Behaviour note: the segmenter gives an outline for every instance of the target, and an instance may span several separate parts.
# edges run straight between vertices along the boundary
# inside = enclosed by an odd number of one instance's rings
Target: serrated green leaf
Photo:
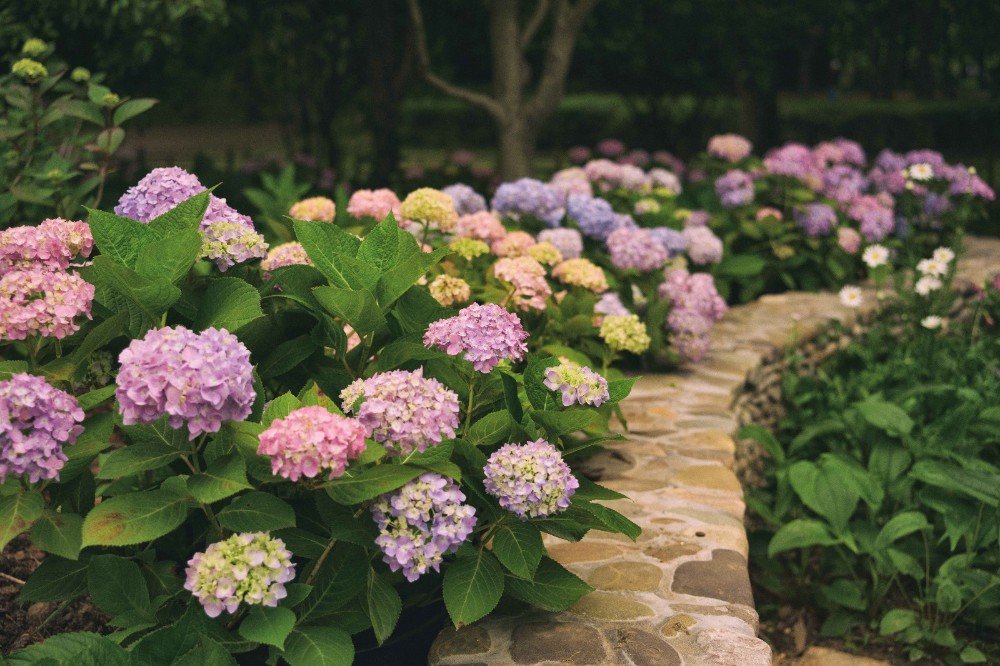
[[[585,430],[595,423],[597,412],[589,408],[578,408],[568,411],[556,411],[548,410],[531,412],[530,416],[533,421],[545,429],[549,436],[555,439],[564,435]]]
[[[81,666],[129,666],[129,652],[109,639],[95,633],[83,632],[56,634],[39,644],[32,645],[16,652],[7,657],[7,663],[11,666],[50,664],[75,664]]]
[[[14,495],[0,497],[0,551],[4,548],[13,538],[31,528],[35,521],[42,517],[44,506],[44,500],[40,492],[36,490],[22,490]]]
[[[439,248],[429,253],[417,253],[403,260],[397,265],[388,271],[378,279],[375,293],[383,312],[387,312],[391,306],[423,277],[431,267],[439,263],[441,259],[450,252],[447,248]]]
[[[312,582],[313,588],[299,609],[300,622],[317,621],[331,612],[344,606],[360,594],[365,587],[367,571],[367,557],[364,550],[352,544],[338,542],[333,547]]]
[[[596,529],[623,534],[634,542],[642,532],[641,527],[620,513],[605,506],[588,502],[574,502],[574,506],[590,514],[596,518],[601,526],[595,526]]]
[[[464,556],[461,552],[456,560],[446,568],[443,579],[442,588],[443,597],[447,611],[456,628],[475,622],[494,610],[504,592],[504,580],[503,569],[491,553],[484,550],[474,550]]]
[[[362,606],[372,625],[373,631],[380,646],[392,634],[400,617],[402,609],[402,599],[394,587],[378,575],[373,569],[369,567],[365,592],[362,598]]]
[[[314,265],[332,284],[344,288],[350,287],[352,283],[344,273],[344,266],[339,262],[342,257],[354,258],[362,242],[336,225],[324,222],[295,220],[293,224],[296,238],[303,246]]]
[[[608,381],[609,397],[609,402],[618,402],[628,397],[632,390],[638,378],[629,378],[625,379]]]
[[[343,476],[333,481],[326,488],[327,494],[337,503],[347,505],[353,505],[373,498],[396,489],[423,473],[422,469],[406,465],[382,464],[368,469],[351,477]]]
[[[271,645],[283,650],[285,641],[291,632],[296,622],[296,617],[293,611],[282,607],[269,607],[255,606],[240,625],[239,630],[240,635],[248,640]]]
[[[269,379],[290,371],[310,357],[310,356],[321,347],[308,335],[303,335],[281,343],[258,365],[258,371],[262,379]]]
[[[33,544],[46,552],[71,560],[77,560],[82,546],[82,527],[83,519],[79,515],[67,512],[56,512],[47,509],[44,514],[32,527],[31,536]]]
[[[171,532],[183,523],[188,511],[187,497],[170,489],[162,488],[155,490],[125,494],[106,499],[87,514],[83,526],[83,546],[98,545],[117,546],[138,544],[153,540]]]
[[[48,555],[30,576],[21,590],[18,599],[21,603],[32,602],[52,602],[75,598],[83,594],[86,589],[86,573],[89,563],[85,560],[75,561],[52,555]]]
[[[164,313],[180,298],[181,291],[166,279],[155,279],[144,276],[101,255],[93,259],[93,270],[98,280],[127,302],[130,320],[128,330],[134,335],[138,336],[147,328],[157,324]]]
[[[358,249],[356,257],[360,260],[368,263],[374,267],[381,276],[396,265],[400,259],[398,238],[401,232],[398,225],[393,219],[387,218],[372,229],[364,239]]]
[[[129,613],[151,620],[151,602],[146,582],[137,564],[127,559],[113,555],[99,555],[91,559],[87,572],[88,590],[95,605],[103,612],[113,617]]]
[[[77,401],[81,409],[86,412],[98,406],[115,395],[116,387],[114,384],[109,386],[93,390],[77,397]]]
[[[386,326],[386,321],[372,293],[366,289],[341,288],[332,286],[321,286],[313,289],[313,295],[324,309],[349,324],[360,335],[365,335]]]
[[[14,374],[23,373],[28,372],[29,367],[26,361],[2,361],[0,364],[0,381],[6,381]]]
[[[468,441],[477,446],[489,446],[504,440],[509,436],[512,426],[516,424],[513,417],[507,409],[491,412],[476,420],[471,426],[467,437]]]
[[[817,545],[826,546],[835,544],[839,541],[831,534],[828,527],[819,521],[810,519],[796,519],[782,526],[772,538],[768,546],[768,557],[772,557],[778,553],[791,549],[811,547]]]
[[[218,521],[224,528],[237,532],[251,532],[276,530],[296,526],[296,520],[294,510],[288,503],[268,493],[256,491],[240,495],[217,514]]]
[[[190,476],[187,480],[187,487],[192,496],[198,501],[205,504],[210,504],[231,496],[243,490],[253,488],[246,478],[246,465],[243,459],[237,452],[214,460],[203,473]]]
[[[140,249],[134,270],[141,275],[154,279],[162,278],[172,283],[176,283],[185,277],[197,260],[201,251],[202,237],[197,231],[178,231],[172,236],[148,243]]]
[[[238,278],[215,278],[211,282],[202,299],[194,325],[194,330],[201,331],[210,327],[234,332],[247,323],[263,316],[259,292],[247,282]]]
[[[547,368],[556,366],[560,363],[555,357],[541,358],[529,353],[527,366],[524,373],[524,388],[531,405],[537,410],[556,409],[561,408],[561,402],[553,391],[547,388],[544,383],[545,379],[545,372]]]
[[[151,233],[148,227],[141,222],[102,211],[93,209],[87,209],[89,214],[89,225],[95,245],[102,255],[108,259],[130,268],[134,267],[141,247],[151,239]]]
[[[295,629],[286,641],[286,647],[282,656],[292,666],[351,666],[354,658],[354,647],[349,635],[343,631],[331,627],[319,626],[303,626]]]
[[[105,459],[95,478],[102,479],[114,479],[132,475],[144,471],[160,468],[179,458],[182,452],[162,442],[154,441],[144,441],[132,444],[113,451]]]
[[[295,396],[288,391],[272,400],[264,411],[261,421],[262,426],[270,426],[275,420],[285,418],[292,412],[303,407],[303,403]]]
[[[521,522],[510,522],[504,524],[497,529],[492,544],[492,552],[503,565],[516,576],[531,580],[534,576],[539,563],[545,551],[538,528],[529,523]]]
[[[550,558],[542,557],[532,581],[507,576],[505,589],[514,597],[544,610],[557,612],[567,609],[582,597],[594,590],[588,584]]]

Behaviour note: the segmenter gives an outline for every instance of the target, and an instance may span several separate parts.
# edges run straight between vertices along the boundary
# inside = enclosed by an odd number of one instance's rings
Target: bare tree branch
[[[533,98],[526,106],[526,115],[536,123],[550,115],[558,105],[564,93],[566,77],[570,66],[577,36],[584,22],[596,6],[598,0],[578,0],[574,5],[568,0],[557,0],[553,18],[554,24],[543,67]]]
[[[498,119],[503,116],[503,109],[497,101],[486,95],[452,84],[431,72],[430,59],[426,41],[426,31],[418,0],[408,0],[409,10],[415,36],[415,46],[420,70],[426,80],[445,94],[482,108]]]
[[[519,48],[523,52],[527,49],[542,24],[550,9],[550,0],[539,0],[535,10],[530,18],[523,31],[520,38]]]

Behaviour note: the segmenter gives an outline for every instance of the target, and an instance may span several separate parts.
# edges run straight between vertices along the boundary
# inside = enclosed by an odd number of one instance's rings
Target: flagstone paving
[[[596,590],[562,613],[533,612],[516,616],[494,615],[472,626],[441,632],[428,659],[432,666],[491,666],[501,664],[543,666],[588,664],[646,666],[769,666],[773,660],[770,647],[756,636],[758,624],[747,567],[748,546],[744,524],[743,492],[733,469],[736,450],[733,434],[739,427],[732,400],[750,372],[776,350],[805,342],[833,317],[849,324],[875,307],[874,293],[866,288],[865,306],[855,311],[841,305],[836,294],[791,293],[766,296],[750,304],[733,308],[714,329],[711,356],[701,363],[666,374],[642,376],[623,407],[629,427],[629,440],[612,445],[587,463],[588,474],[598,473],[602,484],[628,495],[629,499],[606,503],[643,527],[635,544],[622,536],[593,531],[578,544],[545,537],[551,556],[589,582]],[[969,238],[956,283],[980,283],[1000,268],[1000,240]]]

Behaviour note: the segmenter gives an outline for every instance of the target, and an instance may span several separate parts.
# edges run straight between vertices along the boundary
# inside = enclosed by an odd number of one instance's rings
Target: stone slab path
[[[551,537],[546,540],[551,556],[597,588],[566,612],[492,617],[460,630],[446,629],[434,643],[428,662],[433,666],[553,665],[710,666],[770,666],[772,659],[770,646],[756,636],[758,624],[747,567],[748,544],[744,527],[743,491],[733,471],[737,422],[731,403],[746,377],[770,352],[806,341],[833,317],[849,322],[860,313],[842,306],[836,294],[789,293],[764,297],[751,304],[734,308],[714,327],[712,353],[706,361],[674,372],[641,377],[624,406],[630,437],[588,462],[589,469],[600,473],[602,484],[628,495],[629,499],[606,503],[638,523],[644,529],[636,544],[623,537],[595,531],[575,545]],[[1000,269],[1000,240],[969,238],[956,282],[981,282]],[[875,295],[867,291],[866,307],[871,308]]]

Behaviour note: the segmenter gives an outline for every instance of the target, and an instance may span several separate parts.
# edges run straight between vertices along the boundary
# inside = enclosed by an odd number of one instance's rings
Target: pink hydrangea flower
[[[357,458],[365,449],[366,428],[358,420],[337,415],[320,406],[308,406],[294,410],[285,417],[274,420],[259,438],[258,454],[271,456],[272,473],[295,482],[301,477],[314,478],[322,472],[328,471],[328,480],[342,475],[350,459]]]

